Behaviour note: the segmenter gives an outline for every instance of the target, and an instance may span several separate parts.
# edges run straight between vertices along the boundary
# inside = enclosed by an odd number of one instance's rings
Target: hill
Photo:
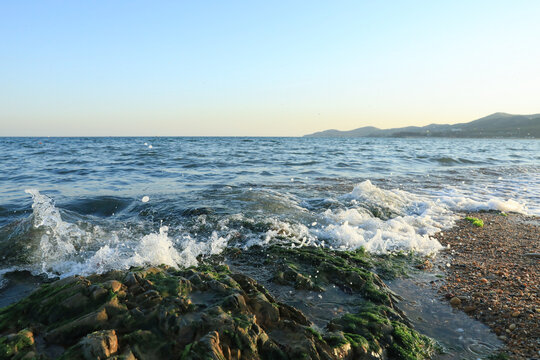
[[[499,112],[467,123],[461,123],[452,125],[444,124],[433,124],[421,127],[413,126],[399,128],[385,129],[369,126],[347,131],[333,130],[327,130],[307,135],[304,137],[439,137],[462,138],[540,138],[540,114],[526,115],[516,115]]]

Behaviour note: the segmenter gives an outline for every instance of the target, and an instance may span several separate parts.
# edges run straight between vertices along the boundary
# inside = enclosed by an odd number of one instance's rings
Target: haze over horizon
[[[233,1],[224,3],[176,2],[145,3],[141,1],[73,2],[1,2],[0,40],[3,44],[0,59],[0,136],[151,136],[155,135],[188,136],[298,136],[328,129],[348,130],[366,126],[385,128],[468,122],[496,112],[531,114],[539,112],[540,74],[540,22],[540,2],[533,1],[497,2],[488,1],[439,3],[424,2],[374,3],[347,1],[336,3],[298,1],[274,3],[256,3]]]

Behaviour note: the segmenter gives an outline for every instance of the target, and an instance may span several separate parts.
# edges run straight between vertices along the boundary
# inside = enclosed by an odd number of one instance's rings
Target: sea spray
[[[53,200],[33,188],[25,191],[32,196],[32,222],[34,231],[32,235],[39,244],[32,257],[34,263],[22,265],[23,269],[52,276],[99,273],[114,269],[127,269],[132,266],[148,266],[164,264],[174,267],[185,267],[197,265],[199,257],[217,254],[230,244],[246,248],[256,245],[265,246],[278,243],[294,246],[321,246],[339,250],[351,250],[362,248],[372,253],[383,254],[399,251],[413,251],[423,254],[433,254],[442,248],[438,241],[430,236],[442,229],[451,227],[458,218],[456,211],[480,209],[504,209],[525,210],[520,204],[511,200],[491,199],[485,202],[447,194],[443,196],[414,194],[400,189],[383,189],[367,180],[356,185],[351,192],[342,195],[333,202],[338,205],[318,213],[305,209],[292,195],[281,197],[274,191],[268,193],[251,191],[247,194],[249,201],[286,214],[293,211],[297,214],[293,217],[278,217],[275,212],[263,220],[241,214],[219,217],[217,221],[200,214],[189,227],[185,224],[175,228],[171,237],[169,226],[161,226],[157,232],[142,233],[129,227],[122,227],[118,230],[95,224],[92,219],[82,219],[75,223],[64,220],[60,209],[55,206]],[[256,202],[259,197],[263,200],[261,204]]]
[[[68,222],[62,219],[61,211],[55,206],[51,198],[34,189],[29,189],[25,191],[31,195],[33,200],[32,209],[34,236],[38,236],[39,246],[33,257],[35,263],[22,266],[17,270],[28,270],[36,274],[43,274],[62,277],[79,274],[84,275],[95,273],[101,273],[115,269],[127,269],[133,266],[155,266],[163,264],[175,267],[187,267],[197,265],[199,256],[218,254],[227,246],[228,238],[220,236],[214,231],[209,238],[201,239],[194,239],[188,234],[184,234],[176,238],[169,237],[167,225],[160,227],[159,232],[142,235],[125,230],[121,232],[112,230],[108,231],[95,224],[85,224],[89,231],[82,230],[77,224]],[[0,278],[3,285],[6,279]]]

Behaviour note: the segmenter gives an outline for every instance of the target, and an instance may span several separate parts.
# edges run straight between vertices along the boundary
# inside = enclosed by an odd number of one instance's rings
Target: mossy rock
[[[21,359],[26,356],[46,360],[54,347],[58,358],[81,359],[104,354],[109,358],[144,359],[176,358],[187,359],[332,359],[355,358],[356,354],[389,354],[398,359],[422,358],[430,352],[427,340],[409,327],[407,321],[395,308],[392,293],[369,268],[372,264],[369,256],[360,250],[355,252],[336,252],[318,248],[301,248],[293,249],[275,246],[266,249],[255,248],[236,256],[240,259],[250,259],[260,266],[267,266],[270,270],[287,269],[296,277],[283,277],[297,281],[299,274],[311,281],[309,291],[323,291],[325,286],[336,284],[363,295],[365,302],[354,313],[332,320],[325,331],[316,330],[305,315],[296,308],[280,302],[262,285],[250,277],[230,269],[216,258],[209,259],[199,266],[186,269],[175,269],[166,266],[134,269],[84,277],[77,276],[43,285],[26,299],[0,310],[0,359]],[[41,340],[38,348],[33,341],[34,335]],[[268,259],[273,265],[264,265],[262,259]]]

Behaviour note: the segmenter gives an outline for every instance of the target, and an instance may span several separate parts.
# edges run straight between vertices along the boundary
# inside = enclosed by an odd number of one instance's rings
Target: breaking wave
[[[366,180],[356,185],[351,192],[319,203],[333,205],[310,210],[302,205],[303,202],[293,196],[247,190],[236,198],[248,199],[253,213],[239,213],[231,215],[214,215],[210,212],[182,215],[196,218],[190,226],[176,225],[172,229],[162,224],[157,232],[151,231],[152,226],[130,226],[87,217],[57,208],[51,198],[34,189],[25,190],[33,199],[31,216],[24,220],[27,224],[24,235],[15,237],[11,246],[26,253],[19,263],[5,263],[0,278],[0,287],[5,285],[4,273],[16,270],[28,270],[35,274],[44,274],[52,277],[101,273],[114,269],[127,269],[133,266],[155,266],[163,264],[174,267],[196,266],[202,257],[221,253],[228,246],[246,247],[279,243],[295,246],[322,246],[340,250],[352,250],[362,247],[375,255],[399,251],[413,251],[425,254],[434,254],[443,247],[432,235],[453,225],[460,211],[487,210],[527,213],[527,207],[518,201],[495,198],[473,198],[455,188],[428,194],[416,194],[400,189],[383,189]]]
[[[29,247],[37,249],[30,255],[33,265],[27,265],[29,270],[36,274],[42,273],[52,276],[59,276],[63,277],[78,274],[85,275],[95,273],[101,273],[114,269],[127,269],[133,266],[158,265],[163,264],[174,267],[187,267],[197,265],[199,256],[217,254],[227,245],[228,239],[219,236],[214,232],[208,239],[196,240],[185,234],[177,238],[173,238],[168,235],[168,227],[164,226],[160,227],[159,232],[140,235],[126,228],[121,230],[107,230],[98,225],[83,222],[73,223],[64,221],[58,208],[54,205],[53,200],[33,188],[25,191],[33,197],[32,209],[33,229],[36,233],[27,240],[37,242],[37,246]]]

